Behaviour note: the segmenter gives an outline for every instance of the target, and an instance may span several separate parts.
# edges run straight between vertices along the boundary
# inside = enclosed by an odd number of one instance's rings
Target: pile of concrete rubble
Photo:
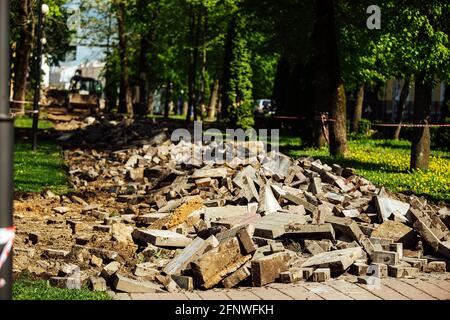
[[[199,165],[187,164],[184,156],[191,154],[193,144],[184,142],[173,144],[163,132],[131,147],[119,150],[97,149],[84,150],[78,149],[66,150],[65,155],[74,192],[65,196],[58,196],[48,190],[33,200],[35,204],[33,210],[26,207],[30,200],[25,198],[16,201],[16,221],[18,232],[14,256],[16,273],[26,271],[48,279],[55,286],[74,288],[87,284],[95,291],[111,290],[123,292],[160,292],[242,286],[262,286],[274,282],[293,283],[299,281],[326,281],[331,278],[352,275],[356,281],[368,284],[375,277],[414,277],[420,272],[446,272],[450,258],[450,209],[430,204],[424,199],[411,195],[394,194],[355,174],[354,170],[334,164],[330,166],[312,158],[293,159],[276,152],[265,153],[260,143],[244,143],[245,157],[239,154],[228,161],[211,161]],[[26,213],[35,210],[34,219],[29,219]],[[203,145],[202,152],[207,152],[211,146]]]

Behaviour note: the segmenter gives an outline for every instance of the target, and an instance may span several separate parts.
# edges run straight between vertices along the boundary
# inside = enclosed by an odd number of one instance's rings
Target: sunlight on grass
[[[31,280],[24,276],[16,280],[13,285],[13,300],[112,300],[105,292],[93,292],[86,288],[79,290],[62,289],[53,287],[49,285],[48,281],[42,280]]]
[[[15,128],[27,129],[31,129],[32,127],[32,123],[33,121],[31,117],[20,117],[15,119],[14,124]],[[47,120],[44,120],[40,119],[38,123],[38,129],[43,130],[53,128],[53,123]]]
[[[67,192],[71,189],[67,182],[67,175],[60,148],[53,143],[47,142],[39,142],[38,149],[34,154],[29,143],[21,142],[17,142],[15,146],[15,168],[14,166],[15,174],[14,181],[16,190],[24,192],[40,192],[45,188],[49,188],[54,192],[62,194]]]

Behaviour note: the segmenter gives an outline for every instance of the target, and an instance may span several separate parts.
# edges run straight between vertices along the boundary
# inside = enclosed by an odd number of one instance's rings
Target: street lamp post
[[[11,227],[13,223],[12,218],[13,178],[13,142],[14,134],[13,123],[10,115],[9,102],[10,59],[9,38],[10,38],[9,27],[9,0],[1,0],[0,3],[0,300],[12,300],[12,258],[11,260],[13,235]],[[2,260],[2,252],[6,253],[9,251],[10,254],[6,256],[6,260]]]
[[[35,84],[35,89],[33,105],[33,115],[32,138],[32,148],[35,152],[37,148],[37,139],[38,127],[40,104],[39,106],[40,96],[40,92],[41,86],[40,86],[42,62],[42,49],[43,43],[42,34],[45,16],[48,14],[49,8],[46,4],[42,4],[42,0],[39,0],[38,8],[39,8],[38,18],[37,33],[37,49],[35,59],[36,57]]]

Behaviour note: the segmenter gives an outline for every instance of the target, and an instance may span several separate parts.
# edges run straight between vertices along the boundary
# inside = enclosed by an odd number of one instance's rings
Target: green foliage
[[[62,289],[49,286],[48,281],[42,280],[33,280],[26,276],[22,276],[13,283],[13,300],[112,300],[105,292],[93,292],[86,288],[79,290]]]
[[[30,143],[18,142],[15,146],[14,184],[17,191],[28,192],[40,192],[45,188],[49,188],[54,192],[62,194],[67,192],[71,189],[67,181],[67,172],[63,160],[61,150],[58,146],[53,143],[47,142],[40,142],[37,151],[32,153]]]
[[[353,133],[349,133],[351,139],[363,139],[369,137],[371,128],[371,121],[363,118],[363,119],[360,120],[358,124],[358,128],[357,132]],[[348,130],[350,126],[348,124],[347,126]]]
[[[253,110],[253,96],[252,92],[253,86],[251,81],[252,73],[250,62],[251,55],[247,47],[247,41],[245,37],[245,17],[237,13],[230,23],[227,39],[226,48],[227,49],[224,68],[223,99],[224,119],[222,119],[227,126],[235,126],[247,129],[254,125]]]

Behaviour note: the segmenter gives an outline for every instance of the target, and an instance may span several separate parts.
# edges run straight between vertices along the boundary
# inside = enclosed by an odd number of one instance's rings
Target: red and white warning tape
[[[450,127],[450,124],[371,124],[372,126],[387,127],[400,127],[398,126],[405,127]]]
[[[0,246],[3,245],[3,249],[0,254],[0,269],[2,268],[10,253],[12,248],[15,236],[15,227],[9,227],[7,228],[1,228],[0,231]],[[2,288],[5,284],[5,280],[0,278],[0,288]]]

